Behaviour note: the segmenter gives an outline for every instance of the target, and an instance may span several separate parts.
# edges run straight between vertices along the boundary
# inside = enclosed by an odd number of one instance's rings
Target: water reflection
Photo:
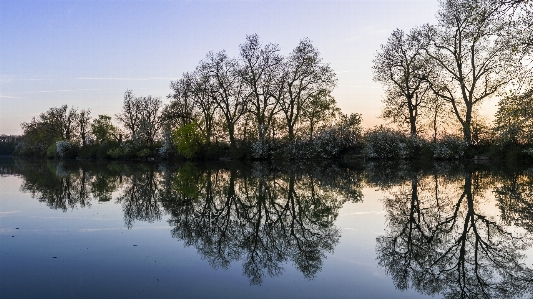
[[[114,202],[122,207],[125,227],[132,228],[139,221],[154,222],[165,218],[170,225],[172,237],[195,249],[214,268],[225,269],[236,263],[242,263],[243,273],[252,284],[261,284],[265,277],[281,275],[288,264],[294,265],[306,278],[311,279],[320,271],[327,255],[333,252],[341,237],[341,231],[335,224],[339,211],[347,201],[357,203],[363,200],[362,187],[371,187],[380,190],[385,195],[382,201],[386,217],[386,231],[376,239],[377,262],[390,276],[396,287],[401,290],[412,288],[423,294],[448,298],[513,298],[533,293],[533,269],[525,261],[524,250],[530,250],[533,239],[533,171],[495,171],[478,166],[471,168],[456,164],[422,166],[368,163],[362,168],[348,167],[327,162],[280,165],[255,163],[245,164],[238,163],[165,165],[134,163],[31,161],[33,160],[0,160],[0,175],[17,175],[23,178],[21,189],[52,208],[64,211],[87,207],[96,202]]]
[[[447,298],[507,298],[520,297],[527,293],[531,293],[533,284],[533,272],[531,267],[525,264],[522,251],[530,247],[532,239],[531,230],[532,213],[530,208],[533,201],[531,190],[531,176],[513,176],[505,180],[486,172],[464,169],[458,172],[428,175],[413,172],[409,181],[405,181],[399,186],[388,190],[388,196],[382,200],[387,214],[387,229],[385,235],[378,238],[376,248],[379,265],[385,268],[397,287],[402,290],[412,287],[418,291],[430,295],[440,294]],[[501,211],[490,209],[497,205]]]
[[[137,220],[151,222],[161,220],[164,215],[168,215],[172,236],[195,248],[212,267],[225,269],[235,262],[242,261],[244,275],[250,278],[250,284],[261,284],[265,276],[276,276],[282,273],[284,264],[291,263],[308,279],[312,279],[321,268],[327,254],[332,253],[340,237],[340,231],[334,224],[339,210],[346,201],[358,202],[362,200],[362,172],[325,163],[309,163],[279,167],[257,163],[246,165],[233,163],[216,165],[199,165],[189,164],[174,166],[147,164],[64,162],[47,161],[43,164],[24,160],[17,160],[17,168],[25,180],[21,189],[54,209],[66,210],[88,207],[92,200],[105,201],[113,200],[122,206],[125,225],[130,229]]]
[[[339,175],[328,178],[316,175],[323,172],[318,171],[313,174],[305,172],[298,172],[298,168],[292,167],[286,172],[277,171],[260,164],[255,164],[249,169],[233,165],[227,169],[208,169],[201,172],[193,165],[186,165],[173,173],[172,184],[168,185],[161,200],[165,209],[171,216],[169,223],[173,226],[172,235],[197,248],[200,254],[215,268],[226,268],[234,261],[243,260],[243,273],[249,277],[252,284],[260,284],[265,276],[276,276],[283,272],[282,264],[291,261],[308,278],[312,278],[321,269],[323,260],[328,252],[332,252],[340,237],[340,232],[334,224],[338,211],[346,200],[359,201],[361,197],[358,181],[341,180]]]

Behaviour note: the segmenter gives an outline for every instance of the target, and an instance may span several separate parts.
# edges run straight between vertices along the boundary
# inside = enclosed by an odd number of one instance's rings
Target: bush
[[[463,158],[467,154],[468,150],[468,144],[460,138],[455,136],[445,136],[436,142],[433,146],[433,156],[435,159],[450,160],[455,160]]]
[[[146,148],[141,149],[138,153],[137,151],[137,157],[143,158],[147,158],[147,157],[151,156],[151,152],[150,149]]]
[[[366,156],[371,159],[404,159],[410,157],[409,152],[408,139],[402,132],[380,126],[373,129],[366,133],[365,138],[365,149],[364,151]]]
[[[119,147],[115,148],[112,148],[107,151],[107,155],[114,159],[118,159],[123,157],[123,152],[121,148]]]

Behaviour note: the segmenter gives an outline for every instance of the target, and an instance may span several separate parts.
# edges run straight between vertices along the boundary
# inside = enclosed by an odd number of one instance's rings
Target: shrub
[[[138,153],[137,151],[137,157],[144,158],[148,157],[152,154],[151,153],[150,149],[146,148],[141,149]]]
[[[398,131],[381,126],[380,126],[367,132],[365,136],[365,149],[364,151],[366,156],[371,159],[404,159],[410,157],[409,148],[409,140],[405,135]]]
[[[110,157],[114,159],[118,159],[122,157],[123,157],[123,152],[121,148],[119,147],[115,148],[112,148],[107,151],[107,153]]]
[[[456,160],[464,157],[467,153],[468,148],[468,144],[462,139],[458,137],[454,136],[449,136],[449,135],[442,138],[436,142],[433,146],[433,157],[436,159],[451,160],[455,159]]]

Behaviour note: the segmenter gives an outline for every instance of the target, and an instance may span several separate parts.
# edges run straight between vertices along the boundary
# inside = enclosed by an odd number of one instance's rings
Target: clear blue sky
[[[50,108],[64,104],[80,108],[91,108],[94,116],[101,114],[113,115],[120,111],[124,91],[131,88],[136,95],[161,96],[166,103],[170,81],[179,78],[183,72],[192,70],[208,51],[226,50],[231,56],[238,56],[238,45],[243,43],[247,34],[257,33],[263,42],[279,43],[284,55],[289,53],[302,38],[308,37],[319,50],[325,62],[329,62],[338,75],[338,86],[334,94],[339,105],[344,112],[362,112],[365,126],[373,126],[381,121],[375,117],[380,113],[382,92],[379,84],[372,81],[371,65],[374,54],[395,28],[408,29],[429,22],[434,23],[438,0],[409,0],[279,1],[235,1],[231,0],[211,1],[194,0],[188,1],[15,1],[0,0],[0,134],[21,134],[20,123]]]

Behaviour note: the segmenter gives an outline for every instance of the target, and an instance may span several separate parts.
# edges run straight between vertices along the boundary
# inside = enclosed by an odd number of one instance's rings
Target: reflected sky
[[[239,298],[421,298],[430,296],[456,298],[506,298],[531,292],[531,234],[532,175],[526,171],[501,172],[450,165],[433,166],[428,169],[372,164],[350,166],[321,162],[278,166],[258,163],[242,164],[237,163],[165,165],[135,163],[71,162],[2,159],[0,165],[0,291],[9,298],[84,298],[105,297],[216,298],[221,296]],[[448,265],[460,265],[459,270]]]

